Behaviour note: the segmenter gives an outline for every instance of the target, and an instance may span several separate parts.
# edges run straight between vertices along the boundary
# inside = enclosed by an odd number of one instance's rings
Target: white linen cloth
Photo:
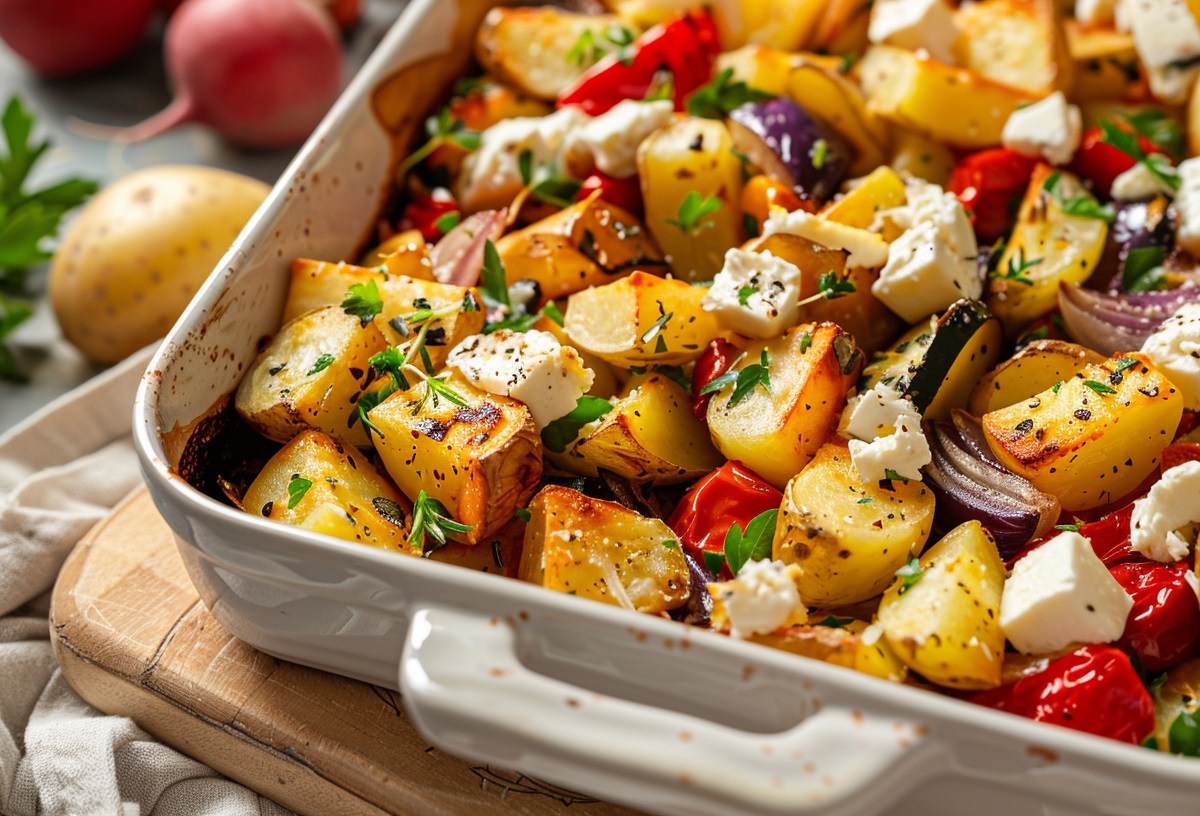
[[[84,534],[141,481],[131,440],[132,397],[152,351],[147,348],[74,390],[0,436],[0,814],[7,816],[128,816],[158,814],[165,816],[287,816],[291,812],[153,739],[126,717],[105,716],[80,699],[63,679],[51,650],[47,620],[50,590],[64,560]]]

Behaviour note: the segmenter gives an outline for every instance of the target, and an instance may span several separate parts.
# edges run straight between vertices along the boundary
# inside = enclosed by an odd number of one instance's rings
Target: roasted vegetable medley
[[[282,326],[252,366],[234,400],[244,422],[277,445],[256,479],[225,490],[246,512],[363,544],[481,569],[646,614],[659,615],[1026,716],[1175,753],[1200,754],[1200,605],[1194,555],[1200,510],[1200,158],[1200,94],[1200,27],[1188,0],[857,0],[721,3],[706,9],[646,0],[611,0],[606,14],[526,7],[493,9],[476,35],[477,75],[460,82],[402,164],[377,246],[357,262],[296,258]]]

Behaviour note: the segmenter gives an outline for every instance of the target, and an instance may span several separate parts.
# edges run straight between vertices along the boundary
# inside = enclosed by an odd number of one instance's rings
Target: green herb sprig
[[[408,541],[409,545],[422,555],[427,556],[437,549],[446,545],[450,534],[470,532],[474,527],[454,520],[443,503],[427,495],[424,490],[420,490],[413,505],[412,526]]]

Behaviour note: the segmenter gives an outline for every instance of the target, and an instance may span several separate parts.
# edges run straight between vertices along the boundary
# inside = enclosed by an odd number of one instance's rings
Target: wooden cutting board
[[[571,816],[628,816],[635,813],[495,767],[464,761],[430,747],[411,724],[396,692],[276,659],[236,639],[208,613],[189,580],[169,530],[144,489],[131,496],[81,542],[63,567],[53,594],[51,619],[54,647],[66,678],[85,700],[106,713],[129,716],[153,736],[301,814],[433,814],[449,816],[453,814],[561,814],[568,808]]]

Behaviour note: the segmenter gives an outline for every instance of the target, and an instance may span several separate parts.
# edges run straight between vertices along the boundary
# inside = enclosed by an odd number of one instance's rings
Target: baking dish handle
[[[413,721],[434,746],[474,760],[493,762],[601,798],[662,811],[695,814],[864,814],[879,811],[932,773],[925,731],[897,718],[827,704],[787,731],[755,734],[690,715],[596,693],[532,671],[519,661],[515,628],[504,620],[440,607],[426,607],[415,613],[400,663],[399,684]]]

